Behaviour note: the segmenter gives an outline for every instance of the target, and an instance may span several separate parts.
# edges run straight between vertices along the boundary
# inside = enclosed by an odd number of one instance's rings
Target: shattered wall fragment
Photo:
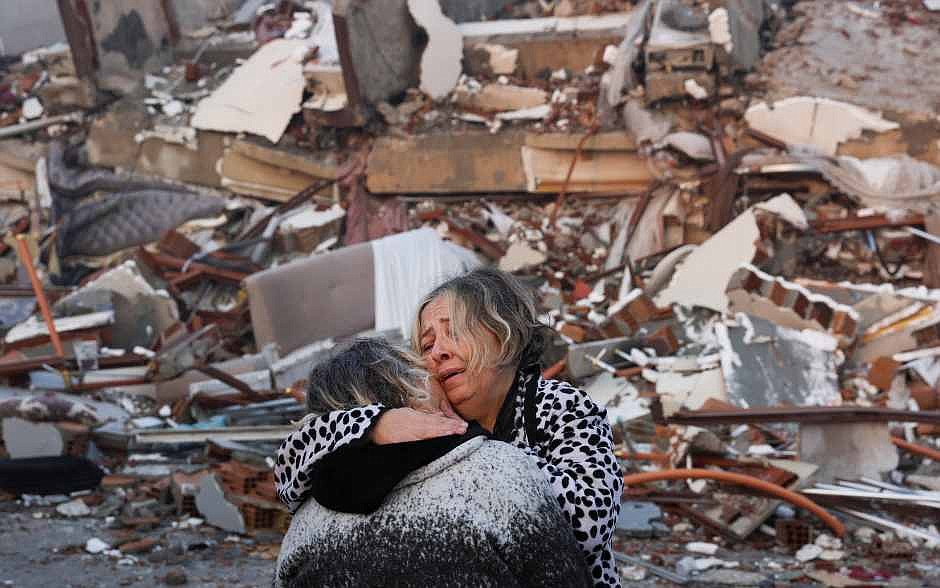
[[[750,127],[793,145],[813,145],[824,155],[834,156],[839,145],[845,141],[862,136],[863,131],[883,132],[899,128],[899,124],[884,119],[879,114],[848,103],[827,99],[801,96],[784,99],[771,104],[763,102],[750,107],[744,116]]]
[[[444,15],[438,2],[425,0],[408,0],[409,11],[419,26],[423,28],[428,36],[428,42],[421,57],[420,74],[420,89],[436,100],[446,97],[455,86],[462,72],[461,63],[463,52],[463,39],[454,22]]]
[[[302,60],[308,49],[303,41],[276,40],[264,45],[241,66],[211,95],[200,102],[190,124],[197,129],[233,132],[247,132],[263,136],[273,143],[279,141],[293,115],[300,110],[304,85]]]

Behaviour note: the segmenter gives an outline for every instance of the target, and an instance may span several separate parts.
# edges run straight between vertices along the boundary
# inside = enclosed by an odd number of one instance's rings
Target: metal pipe
[[[16,136],[25,133],[37,130],[57,124],[72,122],[78,123],[83,120],[83,114],[79,112],[45,118],[38,120],[10,126],[2,128],[0,128],[0,139]]]
[[[17,248],[20,259],[27,271],[30,281],[44,320],[47,326],[52,344],[57,356],[61,358],[65,357],[64,349],[55,326],[54,322],[44,290],[36,272],[26,240],[25,236],[21,235],[17,235]]]
[[[741,485],[761,491],[791,503],[814,514],[830,528],[838,537],[842,537],[846,531],[842,522],[810,499],[780,486],[746,475],[722,471],[717,471],[693,468],[668,470],[635,474],[624,477],[624,485],[629,486],[667,480],[705,479]]]
[[[927,447],[918,444],[912,443],[900,438],[892,436],[891,440],[894,445],[909,452],[931,459],[935,461],[940,461],[940,451]]]

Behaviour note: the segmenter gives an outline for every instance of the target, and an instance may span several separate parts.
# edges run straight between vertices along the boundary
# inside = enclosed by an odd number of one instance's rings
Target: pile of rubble
[[[520,276],[537,291],[543,322],[558,334],[545,357],[546,374],[577,383],[609,411],[627,481],[616,543],[625,580],[745,584],[814,581],[829,585],[937,582],[940,401],[940,128],[929,47],[940,16],[920,2],[611,1],[465,2],[278,2],[154,3],[110,1],[90,19],[84,3],[59,3],[70,44],[31,52],[0,71],[0,334],[0,412],[5,460],[0,460],[0,489],[42,518],[94,517],[104,526],[81,550],[132,568],[171,545],[170,534],[211,526],[242,540],[276,543],[290,516],[274,497],[270,455],[304,412],[304,378],[335,342],[365,332],[401,341],[415,300],[440,276],[487,262]]]

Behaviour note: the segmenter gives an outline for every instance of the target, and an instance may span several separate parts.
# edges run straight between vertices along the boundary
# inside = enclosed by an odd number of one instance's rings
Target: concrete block
[[[836,423],[823,425],[800,425],[800,461],[817,464],[820,468],[816,475],[819,482],[828,483],[837,478],[856,480],[862,477],[880,479],[882,473],[895,469],[899,462],[897,450],[892,443],[888,423]]]
[[[62,435],[54,425],[46,423],[34,423],[15,417],[2,419],[2,427],[3,441],[7,451],[12,459],[39,457],[61,456],[65,445]]]

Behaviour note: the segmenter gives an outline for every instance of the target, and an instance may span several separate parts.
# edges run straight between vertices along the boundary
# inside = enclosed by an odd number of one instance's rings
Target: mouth
[[[464,373],[464,369],[458,369],[450,369],[440,372],[438,376],[439,382],[443,385],[449,380],[459,375]]]

